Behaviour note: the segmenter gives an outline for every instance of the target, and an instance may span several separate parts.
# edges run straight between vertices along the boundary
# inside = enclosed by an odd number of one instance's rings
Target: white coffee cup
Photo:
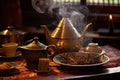
[[[2,44],[2,46],[4,53],[7,57],[14,57],[16,54],[16,52],[18,45],[17,43],[4,43],[6,44]]]

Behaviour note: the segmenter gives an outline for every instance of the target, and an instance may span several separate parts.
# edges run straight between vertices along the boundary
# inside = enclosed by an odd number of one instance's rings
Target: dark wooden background
[[[35,11],[32,6],[31,4],[31,0],[0,0],[0,25],[3,26],[13,25],[18,26],[39,26],[41,24],[49,24],[53,21],[55,20],[55,16],[51,16],[50,14],[44,13],[46,14],[41,14]],[[94,28],[95,30],[102,27],[106,27],[108,24],[108,15],[111,14],[116,14],[115,16],[113,15],[113,20],[115,28],[120,28],[120,23],[119,25],[120,19],[120,9],[119,11],[120,6],[89,6],[91,5],[87,6],[90,11],[88,18],[89,21],[93,22],[94,26]],[[96,14],[98,15],[93,15]]]
[[[31,4],[31,0],[0,0],[0,30],[1,30],[5,29],[8,25],[12,25],[16,27],[17,28],[27,28],[31,26],[34,27],[39,27],[39,25],[44,24],[49,25],[54,21],[56,20],[56,17],[53,13],[52,15],[48,13],[41,14],[35,11],[33,8]],[[87,15],[87,19],[88,21],[93,23],[93,30],[96,31],[101,28],[108,28],[109,19],[108,15],[111,14],[116,14],[114,15],[113,16],[113,20],[114,28],[116,29],[120,29],[120,6],[97,6],[99,5],[95,6],[89,5],[87,6],[90,12],[88,16]],[[85,0],[81,0],[83,1],[82,4],[85,5]],[[94,15],[95,14],[97,15]]]

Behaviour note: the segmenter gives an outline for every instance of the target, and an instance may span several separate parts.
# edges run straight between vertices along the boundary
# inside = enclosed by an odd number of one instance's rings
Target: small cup
[[[86,52],[90,52],[101,53],[102,51],[101,47],[97,44],[99,43],[89,43],[87,47],[85,49]]]
[[[39,72],[49,72],[49,59],[47,58],[39,58],[38,71]]]
[[[4,43],[6,44],[2,44],[2,46],[4,53],[7,57],[14,57],[16,54],[16,52],[18,45],[17,43]]]

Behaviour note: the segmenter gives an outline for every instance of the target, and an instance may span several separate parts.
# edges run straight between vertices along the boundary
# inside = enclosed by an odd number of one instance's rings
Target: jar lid
[[[44,50],[48,47],[47,46],[37,40],[40,39],[38,37],[34,37],[32,42],[24,46],[21,46],[22,49],[33,50]]]
[[[87,45],[92,46],[98,46],[98,43],[90,43]]]
[[[5,35],[3,36],[8,35],[16,35],[23,34],[27,33],[22,31],[16,30],[15,30],[13,26],[8,26],[7,29],[6,29],[2,31],[0,31],[0,35]]]

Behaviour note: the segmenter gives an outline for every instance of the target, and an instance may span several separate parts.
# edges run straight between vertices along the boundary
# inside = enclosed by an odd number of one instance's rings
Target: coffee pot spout
[[[85,27],[81,34],[81,41],[83,41],[85,34],[88,29],[92,24],[93,23],[88,23]]]

